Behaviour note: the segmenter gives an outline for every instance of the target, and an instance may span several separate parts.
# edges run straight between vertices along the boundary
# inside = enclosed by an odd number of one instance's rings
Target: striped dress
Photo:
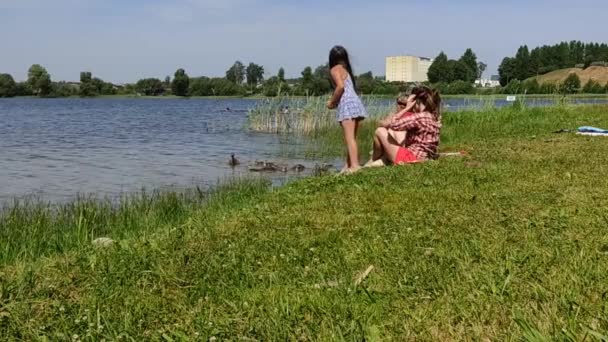
[[[368,116],[367,112],[361,100],[357,94],[350,76],[348,76],[345,81],[344,88],[344,92],[340,100],[337,110],[337,121],[340,122],[351,119],[363,119]]]

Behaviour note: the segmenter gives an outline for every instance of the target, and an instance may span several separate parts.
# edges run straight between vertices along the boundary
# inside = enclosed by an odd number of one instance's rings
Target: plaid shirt
[[[422,161],[435,158],[437,153],[440,137],[441,124],[440,119],[436,118],[434,114],[427,112],[419,113],[406,113],[402,115],[397,114],[392,119],[389,128],[398,131],[407,131],[405,146],[415,155],[418,160]]]

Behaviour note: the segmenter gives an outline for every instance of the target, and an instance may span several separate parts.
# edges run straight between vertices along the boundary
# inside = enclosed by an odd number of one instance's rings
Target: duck
[[[330,171],[334,166],[333,164],[325,163],[323,165],[322,163],[321,169],[326,172]]]
[[[236,158],[234,153],[232,153],[230,159],[228,163],[230,167],[235,167],[240,164],[239,160]]]
[[[303,165],[301,164],[297,164],[295,165],[291,168],[291,169],[296,172],[301,172],[305,170],[307,168]]]

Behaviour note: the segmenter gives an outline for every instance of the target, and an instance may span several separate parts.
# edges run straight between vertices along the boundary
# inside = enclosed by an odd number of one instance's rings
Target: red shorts
[[[394,164],[398,165],[414,163],[417,163],[418,161],[416,157],[409,149],[401,147],[398,151],[395,159]]]

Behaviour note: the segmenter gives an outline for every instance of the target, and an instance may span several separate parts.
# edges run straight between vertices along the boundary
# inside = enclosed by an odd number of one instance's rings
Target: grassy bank
[[[608,127],[608,106],[509,109],[444,115],[444,150],[468,150],[470,158],[444,159],[422,165],[366,170],[354,176],[309,178],[275,190],[254,186],[206,200],[166,220],[151,219],[135,234],[103,233],[117,241],[111,248],[99,249],[85,243],[73,248],[30,255],[17,254],[0,267],[0,335],[13,340],[331,340],[544,340],[599,341],[608,331],[608,240],[606,215],[608,180],[604,175],[608,157],[608,139],[550,133],[555,130],[586,125]],[[37,217],[33,213],[19,225],[6,226],[6,215],[1,221],[3,230],[26,229]],[[49,235],[37,235],[43,225],[29,237],[51,239],[62,230]],[[29,239],[20,237],[12,248],[16,250]]]

